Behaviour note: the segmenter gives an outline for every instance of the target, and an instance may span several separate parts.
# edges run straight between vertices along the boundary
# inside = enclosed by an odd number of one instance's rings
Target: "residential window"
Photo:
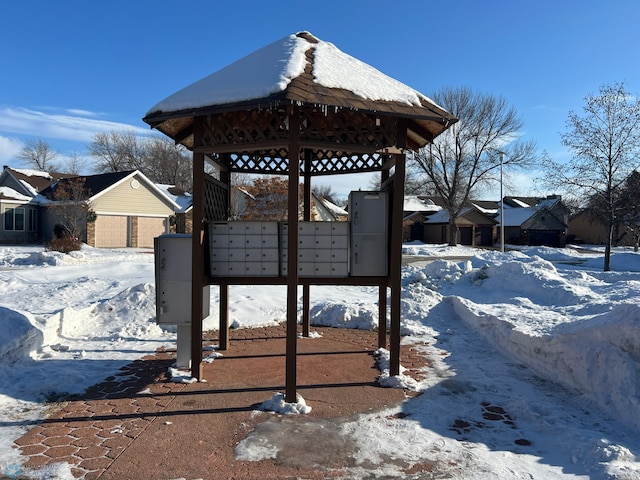
[[[33,232],[37,231],[37,210],[35,209],[29,209],[28,212],[28,231]]]
[[[25,227],[25,213],[24,208],[5,209],[4,220],[4,229],[7,231],[24,231]]]

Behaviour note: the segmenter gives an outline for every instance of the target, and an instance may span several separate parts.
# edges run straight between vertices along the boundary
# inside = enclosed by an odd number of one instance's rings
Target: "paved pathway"
[[[266,328],[233,330],[229,350],[204,368],[206,382],[187,384],[172,383],[166,376],[175,352],[160,352],[134,362],[103,382],[89,389],[82,398],[68,403],[15,442],[22,455],[29,457],[23,467],[37,469],[53,462],[69,462],[75,478],[94,479],[255,478],[325,478],[329,472],[338,472],[348,459],[332,458],[324,469],[303,460],[294,463],[276,459],[257,462],[236,461],[234,447],[258,425],[274,415],[256,411],[257,406],[275,393],[284,391],[286,330],[284,326]],[[309,422],[340,418],[403,402],[406,393],[401,390],[380,388],[375,381],[378,374],[372,354],[377,348],[377,332],[334,328],[313,328],[322,334],[321,338],[300,339],[298,343],[298,390],[313,410],[300,421]],[[411,371],[423,366],[424,361],[413,347],[402,346],[401,363]]]

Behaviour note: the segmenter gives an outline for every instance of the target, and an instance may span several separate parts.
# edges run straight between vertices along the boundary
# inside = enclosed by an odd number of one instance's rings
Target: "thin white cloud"
[[[10,160],[14,159],[23,146],[22,142],[18,140],[13,138],[0,135],[0,161],[3,165],[8,163]]]
[[[138,135],[147,136],[152,134],[150,130],[122,123],[106,121],[88,117],[95,114],[90,113],[77,110],[67,110],[67,112],[78,112],[78,115],[66,114],[51,114],[29,109],[17,107],[2,107],[0,111],[0,132],[5,132],[42,138],[53,138],[81,142],[90,142],[97,133],[113,131],[132,131]]]
[[[102,116],[105,114],[100,114],[98,113],[80,109],[67,109],[66,112],[67,112],[71,115],[75,116],[90,117],[95,117]]]

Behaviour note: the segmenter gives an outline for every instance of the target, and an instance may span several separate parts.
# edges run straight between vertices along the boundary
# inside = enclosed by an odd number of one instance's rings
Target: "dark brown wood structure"
[[[186,147],[193,152],[193,177],[192,314],[192,376],[202,380],[202,323],[203,285],[220,285],[220,348],[228,348],[228,302],[229,284],[278,284],[287,286],[286,402],[296,402],[297,310],[297,288],[303,286],[303,334],[309,334],[309,285],[331,284],[379,286],[379,345],[386,348],[387,287],[391,289],[389,348],[391,356],[390,374],[397,375],[400,369],[400,352],[402,224],[406,151],[424,146],[457,120],[418,92],[414,103],[403,100],[377,100],[366,98],[347,89],[323,85],[314,75],[316,48],[322,42],[307,32],[300,32],[283,40],[304,48],[305,62],[304,71],[291,79],[286,86],[266,96],[207,104],[176,102],[177,108],[161,103],[144,117],[144,121]],[[383,277],[299,278],[297,271],[299,184],[303,181],[304,219],[309,220],[312,176],[380,171],[382,189],[390,192],[390,240],[388,275]],[[280,277],[211,277],[207,264],[207,222],[224,221],[229,217],[229,195],[232,172],[288,175],[288,274]],[[205,161],[213,164],[219,173],[218,178],[205,174]],[[378,78],[369,76],[355,81],[376,82]],[[391,80],[370,67],[385,81]],[[194,84],[194,89],[203,89],[202,84]]]

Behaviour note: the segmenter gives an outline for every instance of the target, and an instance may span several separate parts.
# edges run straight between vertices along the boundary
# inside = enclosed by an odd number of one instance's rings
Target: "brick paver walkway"
[[[193,428],[198,422],[238,422],[248,428],[231,428],[228,423],[215,434],[223,446],[208,445],[220,454],[210,466],[194,473],[194,478],[203,477],[203,471],[224,479],[224,468],[237,470],[242,466],[233,463],[233,448],[239,440],[237,435],[248,433],[249,419],[257,404],[271,397],[274,391],[284,390],[284,342],[286,334],[284,326],[232,331],[230,348],[221,358],[205,366],[206,383],[182,384],[171,382],[167,374],[168,367],[174,362],[174,352],[161,351],[133,362],[113,376],[88,390],[83,398],[67,403],[58,411],[14,442],[22,454],[29,457],[22,467],[36,469],[53,462],[68,462],[76,479],[120,478],[131,463],[140,463],[129,478],[178,478],[184,475],[171,476],[172,467],[177,473],[181,467],[168,465],[174,452],[179,459],[179,452],[162,451],[155,428],[181,420],[187,425],[172,431],[174,446],[189,455],[189,443],[194,442],[199,428]],[[313,408],[312,415],[328,418],[362,412],[403,401],[405,392],[376,386],[371,353],[377,349],[377,332],[330,328],[313,328],[322,333],[322,339],[300,339],[298,350],[298,388]],[[402,346],[402,365],[411,371],[424,366],[424,360],[413,347]],[[155,472],[154,458],[141,458],[148,450],[162,457],[163,466],[157,466],[167,477]],[[216,408],[202,408],[203,393]],[[282,478],[294,477],[296,472],[282,471]],[[144,444],[132,448],[136,441]],[[281,478],[277,472],[270,478]],[[249,473],[252,468],[242,465]],[[201,430],[207,432],[207,424]],[[129,456],[123,454],[130,449]]]

